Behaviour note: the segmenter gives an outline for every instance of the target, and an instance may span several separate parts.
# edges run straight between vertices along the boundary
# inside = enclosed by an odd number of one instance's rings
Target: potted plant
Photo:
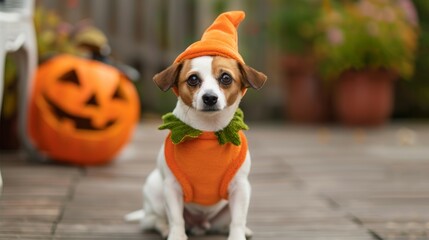
[[[311,123],[325,121],[328,117],[327,95],[324,89],[316,68],[317,64],[314,52],[314,44],[318,31],[317,26],[317,22],[320,12],[320,1],[316,0],[289,0],[287,1],[273,1],[273,11],[269,20],[268,27],[274,42],[281,52],[280,57],[280,67],[284,75],[285,99],[285,105],[287,114],[290,119],[296,122],[300,122]]]
[[[409,19],[409,15],[400,6],[396,0],[363,0],[334,5],[329,0],[325,0],[321,21],[323,33],[318,39],[316,45],[317,52],[323,60],[320,65],[321,74],[332,83],[333,93],[333,103],[336,116],[343,123],[351,125],[378,125],[384,123],[390,116],[393,105],[393,90],[394,80],[399,77],[407,79],[411,77],[413,73],[417,34],[417,26]]]

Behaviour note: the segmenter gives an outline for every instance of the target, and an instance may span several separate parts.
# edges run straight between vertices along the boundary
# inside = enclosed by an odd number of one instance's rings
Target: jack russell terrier
[[[144,209],[126,215],[127,220],[141,219],[141,225],[144,230],[156,229],[167,240],[187,240],[187,234],[200,235],[207,233],[229,234],[229,240],[244,240],[253,233],[246,227],[246,222],[251,192],[248,176],[250,169],[251,159],[247,146],[247,139],[241,130],[247,130],[247,126],[243,121],[243,113],[238,107],[247,88],[260,89],[268,77],[246,65],[238,52],[237,39],[237,27],[244,18],[244,12],[236,11],[221,14],[205,32],[201,40],[188,47],[175,61],[171,66],[155,76],[153,80],[162,91],[172,89],[179,99],[173,112],[163,116],[164,123],[159,129],[169,129],[170,133],[166,138],[157,158],[157,168],[150,173],[143,188]]]

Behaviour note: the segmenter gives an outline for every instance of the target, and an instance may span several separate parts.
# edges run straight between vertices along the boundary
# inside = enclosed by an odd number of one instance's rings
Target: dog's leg
[[[184,205],[183,200],[183,194],[180,186],[178,182],[173,178],[166,178],[164,182],[164,192],[165,202],[169,224],[170,229],[169,234],[168,240],[186,240],[187,236],[185,232],[185,222],[183,216]]]
[[[250,184],[248,180],[248,176],[250,172],[251,162],[251,157],[248,151],[245,161],[231,182],[228,190],[229,192],[229,213],[231,218],[231,222],[229,228],[229,236],[228,240],[245,240],[247,237],[251,237],[252,233],[246,226],[247,220],[247,216],[250,200],[251,192],[251,188]]]
[[[141,219],[141,224],[142,230],[149,230],[154,229],[158,231],[165,239],[168,235],[168,226],[166,213],[165,208],[165,200],[163,192],[163,180],[160,171],[156,169],[150,173],[143,188],[143,193],[144,205],[143,207],[145,215]]]
[[[231,218],[230,231],[228,240],[246,240],[246,222],[249,204],[250,200],[251,190],[250,184],[247,178],[241,178],[234,182],[234,185],[230,187],[231,190],[229,196],[229,205],[231,213]]]

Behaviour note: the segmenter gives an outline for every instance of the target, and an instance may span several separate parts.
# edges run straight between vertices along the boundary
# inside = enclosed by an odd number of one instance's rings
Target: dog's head
[[[240,101],[247,88],[260,89],[264,84],[267,78],[263,73],[259,72],[252,68],[233,59],[219,56],[203,56],[185,60],[175,63],[160,73],[155,75],[153,80],[161,90],[166,91],[172,87],[181,102],[198,111],[207,112],[211,112],[220,111],[230,106],[235,105]]]

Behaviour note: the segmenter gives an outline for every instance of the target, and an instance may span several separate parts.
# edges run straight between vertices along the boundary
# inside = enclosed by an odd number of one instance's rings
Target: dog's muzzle
[[[218,96],[214,94],[207,93],[203,95],[202,98],[204,105],[203,111],[218,111],[219,109],[216,104],[217,104],[218,100]]]

